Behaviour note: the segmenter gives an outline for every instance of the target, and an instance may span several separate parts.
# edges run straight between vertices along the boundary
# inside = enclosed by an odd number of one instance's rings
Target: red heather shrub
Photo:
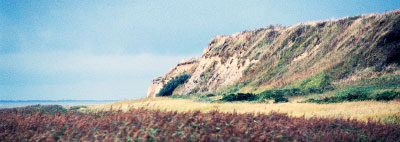
[[[124,141],[400,141],[400,126],[393,124],[382,124],[378,122],[364,122],[346,119],[311,118],[306,120],[304,117],[290,117],[282,113],[272,112],[269,115],[245,113],[246,114],[213,112],[206,113],[194,112],[181,113],[156,110],[140,109],[133,109],[127,112],[115,112],[109,111],[84,114],[80,112],[72,111],[61,111],[50,113],[45,113],[45,111],[26,111],[30,108],[22,109],[4,109],[0,110],[0,141],[97,141],[113,141],[117,140]]]

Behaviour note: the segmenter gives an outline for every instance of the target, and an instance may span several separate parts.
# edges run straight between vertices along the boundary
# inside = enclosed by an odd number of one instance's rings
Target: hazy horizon
[[[324,20],[349,16],[390,11],[400,8],[400,3],[394,0],[380,1],[347,1],[343,0],[333,1],[263,1],[259,0],[251,1],[163,1],[159,0],[151,1],[74,1],[53,1],[49,0],[27,1],[10,1],[0,0],[0,100],[120,100],[144,98],[151,80],[166,73],[180,60],[201,55],[203,50],[212,38],[218,35],[227,35],[239,32],[278,24],[288,26],[309,21]]]

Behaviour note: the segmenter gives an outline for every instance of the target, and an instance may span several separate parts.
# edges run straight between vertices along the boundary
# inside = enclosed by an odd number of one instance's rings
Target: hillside
[[[271,26],[250,31],[246,31],[230,35],[218,36],[211,40],[208,47],[204,51],[201,57],[184,60],[180,62],[166,74],[153,80],[148,90],[147,97],[155,97],[165,85],[182,75],[189,75],[190,77],[182,83],[168,85],[172,95],[212,94],[245,93],[260,93],[267,90],[278,89],[290,89],[297,88],[303,90],[318,90],[316,92],[330,91],[336,88],[349,88],[357,84],[374,82],[373,79],[383,80],[383,84],[375,83],[385,87],[379,89],[400,89],[396,85],[399,80],[400,44],[400,10],[380,14],[372,14],[349,17],[333,20],[302,23],[288,27],[276,26]]]

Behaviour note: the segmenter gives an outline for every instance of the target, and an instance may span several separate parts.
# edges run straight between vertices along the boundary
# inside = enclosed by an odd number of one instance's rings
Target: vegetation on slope
[[[400,99],[400,74],[395,74],[391,75],[386,75],[381,77],[368,79],[362,79],[359,81],[352,82],[340,84],[337,88],[338,88],[334,96],[326,97],[319,99],[309,99],[305,102],[326,103],[334,103],[346,101],[362,101],[367,100],[386,101],[396,99]]]
[[[400,139],[400,126],[392,124],[382,124],[375,122],[362,122],[354,120],[344,119],[313,118],[307,119],[303,117],[291,117],[282,113],[272,112],[268,115],[247,113],[243,114],[235,113],[223,113],[215,111],[207,113],[202,113],[198,111],[182,113],[151,110],[141,108],[139,109],[132,109],[126,112],[116,111],[110,111],[91,113],[69,112],[63,113],[47,114],[40,111],[32,113],[15,109],[4,109],[0,110],[0,141],[223,141],[328,141],[396,141]]]
[[[320,103],[335,103],[347,101],[363,101],[368,100],[385,101],[389,101],[395,99],[400,99],[400,92],[394,91],[395,90],[385,91],[381,93],[372,94],[371,89],[365,88],[350,88],[341,92],[336,96],[330,97],[326,97],[322,99],[314,100],[316,99],[309,99],[305,102]]]
[[[271,26],[229,35],[218,36],[211,40],[208,46],[198,60],[198,64],[191,69],[189,81],[184,84],[184,88],[176,89],[176,94],[187,95],[208,94],[225,95],[241,93],[250,93],[259,94],[265,91],[270,90],[300,89],[306,95],[334,91],[343,81],[353,77],[359,77],[356,73],[370,68],[374,72],[382,72],[389,66],[400,66],[400,10],[379,14],[372,14],[348,17],[334,20],[301,23],[289,27]],[[383,75],[368,76],[365,78],[377,78]],[[174,68],[170,73],[179,72],[179,68]],[[167,76],[164,80],[171,80]]]
[[[398,10],[379,15],[375,14],[356,16],[327,21],[311,22],[299,24],[290,27],[272,26],[225,36],[219,36],[212,40],[203,53],[200,62],[202,66],[198,66],[196,70],[188,84],[187,90],[183,90],[192,94],[223,93],[221,94],[242,93],[253,93],[257,94],[267,90],[277,90],[298,88],[302,90],[319,91],[320,94],[327,89],[332,89],[332,83],[348,78],[357,71],[369,68],[373,68],[375,72],[379,72],[384,68],[393,64],[397,66],[400,62],[400,31],[400,11]]]
[[[190,75],[185,73],[184,74],[176,77],[171,80],[166,84],[163,87],[160,91],[156,96],[171,96],[173,92],[178,86],[182,84],[189,78],[190,78]]]
[[[335,103],[347,101],[362,101],[369,100],[384,101],[388,101],[396,99],[400,99],[400,74],[395,74],[383,75],[383,76],[375,78],[362,79],[358,81],[355,81],[333,85],[329,83],[324,75],[317,75],[310,79],[303,80],[297,85],[288,89],[275,89],[264,91],[260,93],[256,94],[252,93],[236,93],[224,94],[222,99],[219,100],[226,102],[243,101],[268,102],[267,100],[274,99],[274,103],[283,102],[288,102],[288,98],[292,97],[305,96],[313,94],[316,95],[325,96],[326,92],[333,93],[333,95],[317,99],[311,98],[302,102],[319,103]]]
[[[224,95],[222,99],[219,100],[227,102],[240,101],[254,101],[258,99],[259,98],[255,95],[250,93],[237,93],[239,94],[234,94]]]

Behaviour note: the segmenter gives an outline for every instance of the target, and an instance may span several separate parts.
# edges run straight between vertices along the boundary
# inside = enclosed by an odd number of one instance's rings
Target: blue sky
[[[242,31],[279,24],[287,26],[303,22],[330,19],[369,13],[380,13],[400,8],[400,2],[393,0],[368,1],[354,0],[304,0],[300,1],[274,0],[217,0],[182,0],[122,1],[56,0],[0,0],[0,100],[34,100],[83,99],[93,100],[106,99],[135,99],[145,97],[150,81],[155,77],[160,76],[169,71],[179,60],[200,55],[213,36],[231,34]]]

